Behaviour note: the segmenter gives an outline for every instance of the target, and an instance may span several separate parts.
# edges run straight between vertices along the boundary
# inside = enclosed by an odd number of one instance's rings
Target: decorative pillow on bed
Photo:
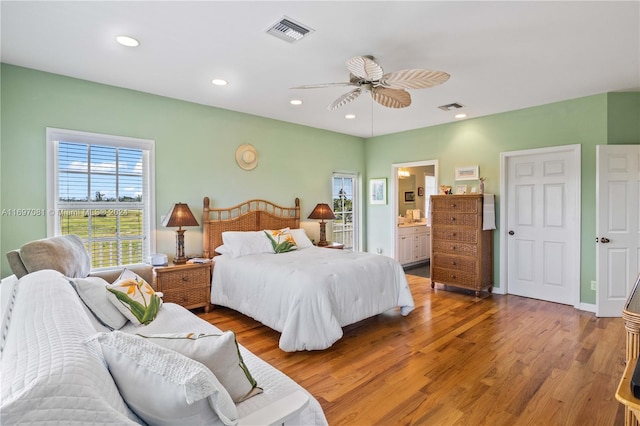
[[[264,230],[265,233],[269,239],[273,248],[273,252],[278,253],[283,253],[292,251],[297,249],[296,242],[291,233],[289,228],[284,228],[280,230]]]
[[[227,231],[222,233],[223,244],[228,252],[229,255],[234,258],[247,255],[263,253],[274,253],[273,248],[269,240],[262,231]]]
[[[143,279],[133,272],[125,268],[119,278],[112,284],[106,287],[109,292],[109,299],[123,315],[136,325],[147,324],[154,320],[162,303],[161,295],[155,292],[151,286]]]
[[[123,327],[129,319],[110,301],[109,297],[110,293],[106,289],[109,283],[100,277],[88,277],[86,278],[78,278],[70,281],[74,287],[80,298],[89,309],[96,317],[101,322],[112,329],[119,329]]]
[[[302,249],[314,246],[313,244],[307,235],[304,229],[299,228],[297,229],[291,229],[290,232],[293,237],[298,248]]]
[[[194,424],[212,424],[217,422],[218,418],[226,425],[232,425],[237,422],[238,414],[236,407],[230,396],[212,372],[204,365],[181,354],[146,340],[138,336],[116,331],[106,333],[98,333],[87,340],[88,346],[99,348],[118,389],[128,406],[146,423],[157,425]]]
[[[229,393],[234,402],[238,403],[262,392],[246,366],[240,354],[235,335],[232,331],[227,331],[221,334],[186,333],[138,335],[154,343],[180,353],[207,366]]]

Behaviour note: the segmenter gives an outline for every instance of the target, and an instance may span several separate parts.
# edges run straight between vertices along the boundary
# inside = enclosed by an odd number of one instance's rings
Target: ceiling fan
[[[393,108],[405,108],[411,104],[411,95],[404,89],[419,89],[432,87],[444,83],[449,79],[450,75],[441,71],[433,71],[425,69],[411,69],[398,71],[385,74],[382,68],[372,56],[355,56],[346,62],[347,69],[351,72],[349,82],[305,85],[291,88],[298,89],[321,88],[339,86],[356,86],[356,88],[338,98],[328,106],[328,110],[334,110],[354,100],[364,91],[370,92],[374,101],[386,107]]]

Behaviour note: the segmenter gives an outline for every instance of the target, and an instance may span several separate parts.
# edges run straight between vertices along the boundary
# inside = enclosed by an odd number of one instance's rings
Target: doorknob
[[[611,241],[607,238],[605,237],[601,237],[603,238],[600,238],[600,242],[604,244],[608,243]]]
[[[514,235],[516,233],[512,230],[511,230],[507,233],[510,235]]]

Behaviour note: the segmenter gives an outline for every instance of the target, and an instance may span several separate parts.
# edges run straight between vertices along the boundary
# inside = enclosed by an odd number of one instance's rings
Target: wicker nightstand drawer
[[[190,306],[197,307],[204,306],[202,301],[207,301],[207,304],[210,296],[210,292],[209,287],[200,287],[198,288],[188,288],[178,291],[167,291],[163,292],[163,302],[180,304],[185,307]]]
[[[211,264],[189,264],[154,268],[155,285],[156,289],[164,294],[163,299],[164,302],[179,304],[188,309],[200,307],[204,307],[206,312],[208,312],[210,305]]]

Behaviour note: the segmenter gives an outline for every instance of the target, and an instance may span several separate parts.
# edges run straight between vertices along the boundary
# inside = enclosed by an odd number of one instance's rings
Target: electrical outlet
[[[382,248],[377,248],[376,250],[377,254],[382,254],[383,251]]]
[[[591,290],[597,290],[597,282],[593,280],[591,282]]]

